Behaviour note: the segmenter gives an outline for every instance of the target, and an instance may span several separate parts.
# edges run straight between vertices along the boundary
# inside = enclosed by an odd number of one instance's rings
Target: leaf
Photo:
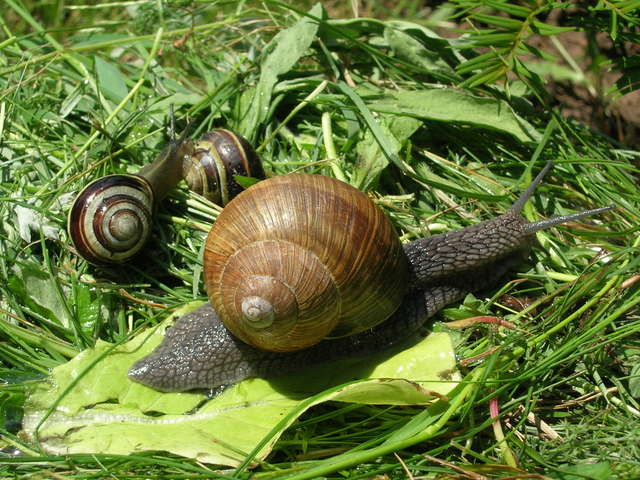
[[[191,92],[176,92],[155,103],[152,107],[152,111],[161,111],[165,113],[172,104],[176,110],[185,105],[194,105],[203,100],[203,95]]]
[[[73,112],[77,105],[85,98],[84,93],[84,84],[79,84],[70,92],[61,104],[59,114],[61,118],[65,118],[72,112]]]
[[[412,36],[400,30],[393,28],[385,28],[384,35],[390,47],[398,58],[421,67],[436,77],[448,80],[457,80],[460,78],[451,67],[444,61],[439,53],[428,49],[419,41]]]
[[[375,187],[381,173],[387,166],[389,162],[387,157],[376,140],[371,130],[366,130],[362,140],[357,143],[357,151],[359,160],[355,172],[354,186],[361,190],[367,190]],[[414,118],[403,116],[404,117],[397,116],[383,115],[378,120],[379,126],[389,140],[391,147],[391,152],[395,155],[397,155],[403,143],[421,126],[422,122]]]
[[[113,63],[107,62],[98,56],[94,56],[94,60],[96,75],[98,79],[98,85],[103,96],[117,104],[128,94],[125,78],[118,68]]]
[[[558,35],[567,32],[574,31],[577,29],[574,27],[562,27],[554,25],[547,24],[534,19],[532,23],[533,25],[532,30],[537,33],[547,36]]]
[[[412,91],[386,92],[383,96],[367,102],[369,109],[377,112],[401,115],[406,115],[430,120],[466,124],[478,128],[493,130],[511,135],[520,141],[526,143],[539,141],[541,137],[540,133],[524,119],[516,114],[507,102],[493,98],[473,96],[469,94],[449,89],[433,89],[435,90]]]
[[[507,72],[507,68],[500,62],[495,62],[492,66],[488,66],[485,70],[477,73],[463,82],[462,85],[468,88],[473,88],[482,85],[487,85],[492,83],[503,77]]]
[[[557,475],[557,480],[582,480],[586,479],[595,480],[605,480],[613,478],[613,471],[609,462],[600,462],[598,463],[589,463],[566,466],[561,466]]]
[[[70,327],[70,322],[68,308],[64,303],[63,296],[59,294],[56,284],[56,280],[50,276],[50,274],[43,270],[41,265],[30,263],[28,264],[17,264],[13,267],[13,271],[9,278],[8,285],[11,290],[17,296],[21,297],[25,304],[35,311],[54,322],[65,327]]]
[[[22,414],[22,406],[24,402],[24,395],[20,392],[6,390],[0,397],[0,428],[5,430],[14,431],[15,427],[20,425]],[[7,376],[3,371],[2,381],[5,386],[7,382]]]
[[[50,225],[47,217],[33,208],[29,208],[22,205],[17,205],[14,209],[16,215],[18,231],[21,238],[26,242],[32,242],[31,232],[41,232],[47,239],[60,240],[60,227]]]
[[[120,33],[103,33],[89,32],[85,34],[79,34],[74,36],[74,47],[78,49],[82,47],[94,46],[102,44],[106,44],[110,45],[120,41],[130,40],[130,34]]]
[[[640,399],[640,362],[638,362],[633,365],[629,377],[629,392],[632,397],[636,399]]]
[[[75,317],[79,319],[82,330],[89,335],[93,334],[95,330],[100,328],[114,318],[114,297],[108,292],[93,288],[90,284],[80,282],[76,282],[73,291],[73,296],[71,302],[74,308]]]
[[[495,59],[495,52],[488,52],[483,54],[476,56],[468,60],[463,63],[457,68],[457,72],[462,73],[468,73],[473,71],[479,69],[485,65],[493,63]]]
[[[511,32],[493,31],[492,30],[476,35],[470,35],[466,38],[474,44],[474,48],[483,47],[491,47],[495,48],[502,47],[509,47],[517,41],[517,33]]]
[[[243,109],[245,113],[239,127],[239,132],[251,142],[254,138],[256,126],[267,118],[270,107],[273,90],[279,76],[288,72],[308,50],[318,31],[318,22],[312,18],[305,16],[297,21],[294,25],[278,33],[265,48],[266,53],[260,67],[260,78],[255,89],[247,91],[242,97]],[[310,17],[322,18],[323,14],[322,4],[318,3],[309,12]]]
[[[377,19],[364,17],[364,18],[331,19],[327,19],[327,22],[332,28],[338,30],[342,36],[349,38],[355,38],[362,35],[381,35],[387,23]],[[330,30],[324,34],[331,34]]]
[[[491,26],[499,27],[511,30],[518,30],[522,28],[523,21],[506,17],[473,13],[472,16],[473,19]]]
[[[372,135],[387,161],[391,161],[397,165],[402,170],[404,165],[396,153],[400,150],[394,137],[389,134],[388,130],[383,128],[374,117],[371,111],[357,92],[350,87],[345,82],[339,81],[337,86],[354,105],[368,128],[368,132]]]
[[[456,65],[467,59],[459,53],[459,43],[455,40],[444,38],[440,36],[432,30],[420,24],[402,20],[389,20],[384,23],[385,28],[392,28],[397,31],[401,31],[410,35],[417,40],[429,50],[438,54],[440,58],[447,62],[447,65]]]
[[[640,88],[640,66],[633,63],[637,63],[639,55],[635,55],[632,57],[636,62],[629,62],[629,65],[622,68],[622,74],[616,81],[615,87],[610,89],[607,93],[616,93],[619,95],[624,95],[632,92]]]
[[[233,180],[245,189],[246,189],[255,184],[261,181],[261,179],[247,176],[238,175],[234,175]]]
[[[129,380],[125,374],[133,362],[150,352],[161,341],[164,330],[172,323],[172,316],[152,333],[143,332],[127,343],[119,346],[99,341],[94,348],[83,352],[69,362],[54,369],[48,381],[36,384],[26,403],[23,424],[24,432],[31,440],[37,437],[45,451],[57,454],[88,453],[127,454],[146,451],[162,450],[205,462],[235,466],[267,436],[280,421],[293,411],[291,416],[260,450],[257,459],[265,458],[281,434],[300,414],[313,405],[331,400],[340,401],[405,405],[414,404],[427,404],[455,387],[460,378],[455,369],[455,358],[450,339],[446,333],[434,333],[412,347],[381,360],[373,358],[355,365],[353,360],[314,367],[305,372],[273,380],[249,379],[234,385],[209,401],[202,393],[161,393]],[[352,381],[362,376],[363,369],[367,369],[369,380]],[[193,303],[175,314],[180,315],[193,308]],[[311,402],[304,399],[315,395]]]

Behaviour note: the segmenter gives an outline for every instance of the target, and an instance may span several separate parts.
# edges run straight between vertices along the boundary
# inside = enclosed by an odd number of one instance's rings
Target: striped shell
[[[124,262],[140,250],[149,236],[153,206],[154,195],[151,187],[145,179],[134,175],[108,175],[89,184],[78,194],[69,213],[68,226],[70,237],[76,249],[81,256],[93,263],[99,264]]]
[[[265,350],[290,351],[305,348],[325,338],[345,336],[365,330],[387,319],[400,304],[407,288],[408,266],[402,247],[388,218],[362,192],[340,181],[319,175],[291,174],[262,181],[241,194],[225,207],[210,231],[205,251],[205,280],[210,301],[229,330],[244,342]]]
[[[260,160],[254,150],[244,138],[228,130],[220,129],[205,133],[195,146],[195,151],[191,156],[186,158],[183,167],[183,175],[190,189],[219,205],[225,205],[244,189],[234,179],[235,175],[249,176],[261,179],[265,176]]]

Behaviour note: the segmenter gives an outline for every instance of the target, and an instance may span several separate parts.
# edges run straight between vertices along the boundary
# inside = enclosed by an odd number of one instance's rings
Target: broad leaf
[[[102,95],[117,104],[128,94],[128,90],[124,76],[113,63],[107,62],[98,56],[94,56],[96,75],[99,81],[99,85]]]
[[[434,89],[432,90],[389,92],[366,103],[370,110],[389,114],[406,115],[436,121],[465,124],[475,127],[497,131],[511,135],[523,142],[534,142],[540,140],[541,136],[532,125],[516,114],[508,103],[494,98],[474,96],[466,93],[450,89]]]
[[[260,78],[255,89],[249,90],[242,96],[242,103],[240,107],[245,113],[239,128],[239,132],[252,141],[257,125],[266,119],[270,108],[272,93],[279,76],[288,72],[308,50],[316,36],[318,29],[318,22],[306,16],[301,18],[292,26],[278,33],[265,48],[266,53],[260,67]],[[323,13],[322,5],[318,3],[309,11],[309,15],[316,18],[321,18]]]
[[[152,333],[144,332],[122,346],[99,341],[94,348],[83,352],[69,362],[54,369],[49,380],[36,385],[27,402],[23,424],[24,431],[31,440],[37,437],[45,450],[55,454],[86,453],[128,454],[146,451],[161,450],[211,463],[235,466],[268,435],[268,440],[261,449],[257,459],[265,458],[281,434],[300,414],[313,405],[330,400],[397,405],[426,404],[454,388],[459,380],[450,339],[446,333],[434,333],[412,347],[384,359],[371,358],[354,365],[354,361],[313,367],[299,374],[273,380],[249,379],[232,386],[211,400],[201,393],[161,393],[129,380],[125,374],[133,362],[147,354],[161,341],[164,331],[172,322],[174,315]],[[288,418],[275,433],[271,431],[284,418]],[[354,380],[362,377],[365,369],[368,380]],[[185,309],[175,315],[187,313]]]
[[[371,130],[367,129],[364,134],[362,140],[357,143],[358,162],[355,172],[354,186],[362,190],[368,190],[375,187],[381,172],[389,164],[389,160]],[[422,124],[421,120],[405,116],[380,115],[378,119],[379,128],[383,133],[391,146],[391,153],[397,156],[403,144]]]

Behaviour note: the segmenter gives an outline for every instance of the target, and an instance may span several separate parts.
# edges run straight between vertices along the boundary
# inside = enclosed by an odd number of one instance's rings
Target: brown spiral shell
[[[225,207],[210,231],[205,249],[205,280],[210,301],[229,330],[244,342],[266,350],[287,351],[305,348],[327,337],[347,336],[369,328],[385,320],[399,305],[406,291],[408,279],[408,264],[401,245],[388,218],[360,191],[340,181],[319,175],[289,174],[262,181],[239,195]]]
[[[154,203],[154,193],[148,181],[141,177],[133,175],[109,175],[98,179],[85,187],[77,196],[69,212],[68,223],[69,234],[73,244],[80,255],[91,262],[99,264],[124,262],[137,253],[149,237]]]
[[[183,175],[190,189],[219,205],[225,205],[244,189],[234,179],[235,175],[249,176],[260,179],[264,178],[265,174],[259,158],[247,140],[231,131],[224,129],[217,129],[204,134],[196,144],[194,153],[185,159],[183,167]]]

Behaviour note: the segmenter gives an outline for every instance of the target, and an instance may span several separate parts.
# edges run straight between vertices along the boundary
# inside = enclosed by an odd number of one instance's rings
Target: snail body
[[[272,377],[316,363],[369,354],[390,347],[412,335],[438,310],[472,291],[490,286],[526,255],[536,230],[609,209],[608,207],[532,223],[520,216],[520,211],[552,164],[548,164],[513,206],[503,215],[464,229],[417,240],[400,247],[397,239],[389,239],[387,230],[392,231],[387,219],[374,213],[351,213],[360,199],[351,188],[339,181],[313,175],[288,175],[259,183],[242,193],[226,207],[210,232],[205,250],[205,274],[210,303],[178,319],[154,352],[134,364],[129,371],[129,378],[161,391],[181,391],[202,388],[212,388],[253,376]],[[310,324],[302,314],[311,312],[310,342],[298,340],[302,333],[290,327],[292,320]],[[315,296],[309,282],[318,277],[322,280]],[[273,326],[282,312],[284,321],[283,333]],[[331,319],[319,329],[314,325],[326,317]],[[378,208],[372,205],[361,207],[367,212]],[[288,272],[297,265],[302,269],[296,273]],[[374,253],[363,254],[362,249],[375,249]],[[345,293],[352,295],[352,300],[340,298]],[[302,294],[294,293],[297,286],[302,286]],[[333,234],[324,224],[333,224]],[[346,240],[335,239],[346,233]],[[360,309],[365,313],[348,314]],[[329,271],[327,280],[322,271]]]
[[[196,145],[184,136],[170,142],[157,158],[134,175],[119,174],[102,177],[88,184],[76,197],[68,215],[68,230],[70,239],[79,255],[94,264],[124,263],[140,251],[150,235],[153,215],[159,202],[184,178],[191,189],[222,206],[243,189],[234,179],[234,174],[264,178],[264,173],[257,155],[244,138],[227,130],[214,130],[204,134]]]

